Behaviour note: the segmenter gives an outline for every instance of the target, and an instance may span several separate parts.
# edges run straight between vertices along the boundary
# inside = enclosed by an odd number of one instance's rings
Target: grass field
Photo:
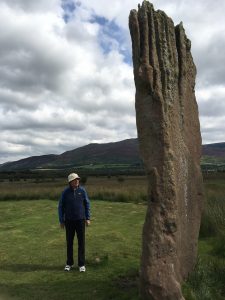
[[[111,177],[88,177],[86,184],[86,188],[91,199],[125,202],[135,202],[137,203],[146,201],[146,178],[143,176],[139,176],[122,177],[113,176]],[[34,180],[29,180],[23,181],[23,180],[11,182],[7,181],[0,182],[0,201],[9,200],[34,200],[43,199],[58,200],[62,191],[67,184],[67,180],[57,179],[49,179],[43,178],[43,180],[36,181]]]
[[[99,201],[92,201],[92,225],[87,228],[86,243],[87,273],[80,273],[75,269],[68,273],[63,271],[65,260],[65,232],[59,228],[57,217],[57,202],[46,200],[37,201],[9,201],[1,202],[0,211],[0,239],[1,243],[0,254],[0,299],[32,299],[43,300],[76,299],[80,300],[85,299],[99,300],[114,299],[137,299],[138,295],[137,282],[137,272],[139,265],[141,228],[144,219],[145,205],[125,203],[114,203]]]
[[[114,178],[88,178],[86,186],[92,201],[92,224],[87,230],[87,270],[86,274],[81,274],[75,269],[69,273],[65,273],[63,269],[65,262],[65,233],[59,229],[57,215],[57,202],[48,199],[57,200],[66,182],[58,181],[26,182],[0,182],[1,193],[0,199],[6,201],[0,201],[0,300],[12,299],[25,300],[37,299],[48,300],[71,299],[82,300],[86,299],[99,300],[138,299],[138,276],[141,242],[141,231],[146,208],[146,179],[142,177],[127,177],[122,181],[115,177]],[[225,181],[223,177],[214,175],[205,180],[206,203],[201,225],[198,262],[194,271],[183,286],[183,291],[186,300],[225,300]],[[96,201],[92,199],[98,199],[103,201]]]

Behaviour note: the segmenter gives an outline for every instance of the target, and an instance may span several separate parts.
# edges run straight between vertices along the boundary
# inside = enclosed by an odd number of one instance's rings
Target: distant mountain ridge
[[[51,154],[50,155],[34,156],[22,159],[17,161],[11,162],[6,163],[0,166],[0,171],[9,171],[24,170],[33,169],[58,168],[87,165],[96,164],[133,164],[140,163],[140,160],[138,148],[138,142],[136,138],[115,142],[102,144],[94,143],[90,144],[77,148],[73,150],[67,151],[59,155]]]
[[[202,151],[204,156],[211,156],[216,157],[225,158],[225,142],[221,142],[223,143],[219,143],[207,144],[203,145],[203,151]]]
[[[64,168],[76,166],[90,165],[101,164],[107,165],[108,164],[128,164],[133,165],[141,163],[138,147],[138,141],[136,137],[132,139],[128,139],[117,142],[106,143],[102,144],[94,143],[74,149],[74,150],[67,151],[59,155],[53,154],[38,156],[34,156],[22,159],[17,161],[5,163],[0,166],[0,171],[13,171],[22,170],[56,168]],[[225,159],[225,142],[219,143],[203,145],[202,149],[203,151],[203,156],[209,156],[223,158]]]

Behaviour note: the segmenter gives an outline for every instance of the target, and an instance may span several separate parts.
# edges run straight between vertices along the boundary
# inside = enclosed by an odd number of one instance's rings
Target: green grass
[[[39,200],[28,201],[32,199],[58,199],[66,181],[45,181],[36,183],[31,181],[9,182],[0,183],[1,192],[0,199],[13,201],[0,201],[0,208],[0,299],[16,299],[20,300],[33,299],[78,299],[104,300],[109,299],[138,299],[138,274],[141,245],[141,231],[145,213],[146,177],[125,177],[124,182],[119,182],[117,178],[89,177],[86,186],[92,202],[92,224],[87,230],[87,273],[81,275],[76,269],[69,273],[64,273],[63,268],[65,261],[65,233],[59,229],[57,218],[57,201]],[[186,300],[225,300],[225,182],[223,174],[211,174],[204,180],[206,199],[205,208],[202,219],[199,244],[198,264],[183,286],[183,292]],[[103,201],[92,201],[98,199]],[[20,199],[30,199],[25,201]]]
[[[0,238],[1,242],[0,253],[0,296],[10,299],[40,299],[44,300],[73,299],[81,300],[86,299],[98,300],[115,299],[138,299],[137,279],[138,275],[141,237],[141,231],[146,207],[143,205],[123,203],[114,203],[99,201],[92,201],[92,225],[86,229],[86,245],[87,273],[80,273],[75,269],[68,273],[63,271],[66,256],[65,247],[65,232],[59,228],[57,217],[57,202],[47,200],[33,201],[13,201],[0,203]],[[76,241],[75,243],[75,258],[76,256]]]
[[[225,300],[225,181],[220,178],[208,178],[205,182],[205,191],[206,197],[205,206],[202,218],[199,243],[199,253],[198,262],[194,270],[183,287],[183,290],[186,300]]]
[[[225,287],[224,283],[225,277],[225,260],[217,256],[212,255],[211,251],[213,248],[213,244],[211,247],[209,246],[211,242],[207,241],[200,241],[200,248],[204,250],[202,254],[200,250],[200,253],[197,264],[194,270],[190,275],[187,281],[183,286],[183,293],[186,300],[215,300],[213,299],[221,300],[225,300]]]
[[[147,188],[146,177],[144,176],[127,176],[122,177],[123,181],[121,182],[118,177],[114,176],[110,177],[88,177],[85,185],[88,191],[90,198],[100,200],[124,202],[132,202],[137,203],[146,201]],[[59,179],[53,181],[45,178],[38,181],[30,180],[23,181],[23,180],[12,182],[6,181],[0,182],[0,201],[17,200],[32,200],[45,199],[58,200],[59,197],[62,191],[67,184],[68,181]]]

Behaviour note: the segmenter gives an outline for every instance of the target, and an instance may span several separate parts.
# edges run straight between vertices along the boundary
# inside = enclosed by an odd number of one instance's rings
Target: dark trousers
[[[66,232],[67,250],[67,263],[68,265],[72,265],[74,264],[73,253],[73,245],[75,233],[76,233],[78,242],[78,266],[84,266],[85,264],[85,220],[79,220],[73,221],[68,219],[65,223]]]

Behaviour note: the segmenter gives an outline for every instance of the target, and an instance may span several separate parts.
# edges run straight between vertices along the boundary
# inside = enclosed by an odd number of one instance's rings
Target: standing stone
[[[148,198],[148,206],[143,231],[140,277],[140,294],[143,299],[166,300],[179,300],[184,299],[181,290],[181,284],[192,270],[196,262],[198,237],[201,217],[203,198],[203,186],[200,166],[201,146],[201,139],[197,105],[195,97],[195,84],[196,70],[190,50],[191,42],[187,38],[182,23],[174,27],[173,21],[162,11],[154,11],[153,5],[145,0],[137,10],[131,10],[129,18],[129,24],[132,41],[134,74],[136,90],[136,118],[140,152],[147,172],[149,185]]]

